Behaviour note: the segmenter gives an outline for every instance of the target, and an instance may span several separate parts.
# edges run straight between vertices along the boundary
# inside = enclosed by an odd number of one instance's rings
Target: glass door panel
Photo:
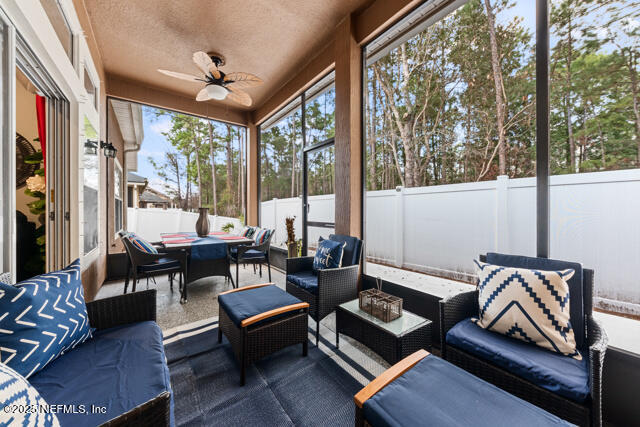
[[[308,255],[314,255],[319,237],[328,238],[335,230],[335,197],[334,193],[335,179],[335,172],[334,168],[335,162],[334,146],[333,143],[306,152],[306,224],[307,250]]]
[[[1,134],[0,153],[0,161],[3,166],[0,174],[0,272],[12,272],[15,278],[16,265],[15,250],[15,131],[15,121],[13,104],[15,103],[15,57],[14,52],[15,32],[1,9],[0,11],[0,130]]]

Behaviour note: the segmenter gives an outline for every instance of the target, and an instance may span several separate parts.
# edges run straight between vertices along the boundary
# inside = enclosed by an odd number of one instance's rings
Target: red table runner
[[[166,244],[177,244],[190,243],[196,240],[195,238],[186,238],[188,239],[183,239],[167,240],[163,240],[163,243]]]

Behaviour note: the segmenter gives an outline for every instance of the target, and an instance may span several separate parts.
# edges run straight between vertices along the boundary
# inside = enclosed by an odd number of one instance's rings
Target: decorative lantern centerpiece
[[[402,298],[397,297],[386,293],[381,290],[382,285],[382,281],[379,276],[376,280],[377,288],[370,289],[359,292],[359,308],[369,314],[385,322],[389,322],[402,316]]]

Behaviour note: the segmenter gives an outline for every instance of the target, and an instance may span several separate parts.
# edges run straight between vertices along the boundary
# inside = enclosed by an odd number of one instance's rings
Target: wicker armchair
[[[230,258],[236,265],[236,282],[234,287],[239,287],[239,264],[254,264],[254,274],[255,272],[255,265],[258,264],[260,268],[259,273],[262,278],[262,265],[266,263],[268,271],[268,278],[271,282],[271,271],[269,254],[270,252],[270,243],[275,231],[271,229],[268,238],[262,243],[258,245],[240,245],[231,249],[229,253]]]
[[[570,422],[580,425],[602,426],[602,388],[603,364],[608,341],[606,333],[597,320],[592,317],[594,272],[589,269],[583,269],[582,293],[583,298],[585,333],[585,342],[581,349],[583,355],[589,358],[590,395],[586,401],[581,403],[559,395],[539,386],[487,361],[447,343],[446,338],[448,332],[458,323],[470,317],[478,316],[478,290],[458,294],[440,301],[440,329],[442,357],[481,378]],[[487,257],[481,254],[480,261],[487,261]],[[535,263],[535,258],[526,258],[530,262]]]
[[[147,278],[163,274],[169,274],[170,287],[173,292],[173,280],[176,273],[178,274],[179,282],[179,288],[185,300],[183,288],[183,284],[187,276],[187,253],[185,250],[173,251],[169,253],[160,252],[155,254],[145,252],[133,245],[126,232],[119,233],[129,259],[124,288],[124,295],[127,291],[130,277],[133,275],[132,292],[136,292],[136,286],[139,278],[143,277]]]
[[[88,316],[91,326],[99,330],[144,321],[156,321],[156,290],[152,289],[93,301],[86,304]],[[103,424],[105,426],[143,425],[170,426],[170,392],[163,392],[154,398]]]
[[[305,273],[310,276],[313,269],[313,256],[286,259],[286,272],[287,276],[286,287],[287,292],[310,304],[309,314],[316,322],[316,344],[318,346],[320,321],[336,309],[338,305],[357,298],[358,286],[358,275],[362,249],[362,240],[350,236],[336,235],[330,235],[329,239],[346,243],[343,256],[342,267],[338,268],[317,270],[317,293],[313,293],[290,280],[290,276],[301,273]]]

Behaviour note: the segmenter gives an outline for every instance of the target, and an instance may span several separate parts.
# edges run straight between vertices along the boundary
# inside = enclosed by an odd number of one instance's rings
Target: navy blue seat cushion
[[[62,412],[56,413],[61,425],[86,426],[94,426],[99,425],[126,412],[166,391],[171,392],[171,384],[162,341],[162,333],[156,322],[146,321],[97,331],[93,338],[57,359],[28,380],[49,404],[84,405],[88,408],[92,405],[106,407],[106,413],[71,414]],[[173,426],[173,395],[171,405],[171,421]]]
[[[421,425],[438,426],[486,426],[490,427],[507,426],[545,426],[570,424],[543,410],[502,390],[447,362],[433,355],[428,355],[408,371],[363,403],[364,416],[370,424],[376,426],[417,426]]]
[[[590,392],[588,356],[579,360],[546,350],[537,346],[502,335],[482,328],[473,323],[470,319],[465,319],[454,326],[446,335],[446,342],[479,358],[487,361],[537,385],[552,392],[578,402],[585,402]]]
[[[509,267],[516,267],[549,271],[557,271],[569,269],[573,269],[575,273],[567,282],[569,287],[570,305],[570,318],[576,341],[576,345],[578,349],[585,349],[588,342],[586,338],[586,325],[584,309],[584,300],[583,269],[582,264],[578,263],[551,259],[492,253],[487,253],[486,258],[486,263]]]
[[[138,266],[138,270],[142,272],[153,272],[160,271],[168,269],[180,268],[180,261],[168,258],[161,258],[154,263]]]
[[[287,275],[287,281],[292,283],[301,288],[313,294],[318,295],[318,277],[316,273],[312,271],[301,271],[296,273],[290,274]]]
[[[242,258],[243,259],[250,259],[265,258],[265,253],[261,251],[253,249],[251,249],[243,253]],[[237,259],[238,250],[236,247],[232,248],[231,248],[230,252],[233,259]]]
[[[332,234],[328,237],[331,240],[343,243],[346,243],[343,252],[342,267],[350,266],[358,264],[360,260],[361,251],[362,247],[362,240],[352,236]]]
[[[274,285],[271,285],[242,291],[219,295],[218,300],[221,307],[238,328],[241,322],[246,319],[259,314],[278,308],[302,302],[302,301]]]

